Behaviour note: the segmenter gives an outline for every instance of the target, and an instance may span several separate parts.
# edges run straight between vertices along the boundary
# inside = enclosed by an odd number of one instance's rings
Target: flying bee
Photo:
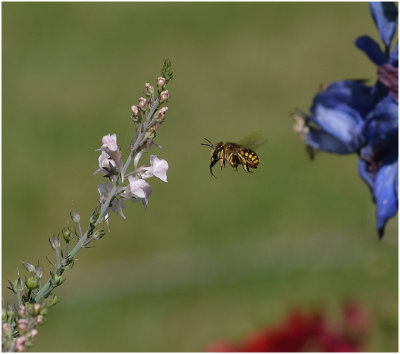
[[[258,155],[252,148],[263,145],[260,142],[260,136],[259,131],[255,133],[251,134],[237,143],[229,142],[224,143],[220,142],[214,145],[211,141],[206,138],[203,138],[208,142],[207,144],[203,143],[201,145],[212,147],[211,155],[210,168],[211,175],[215,177],[212,171],[213,166],[219,161],[220,162],[221,170],[225,165],[225,160],[237,171],[238,166],[242,165],[245,172],[251,173],[250,168],[254,169],[258,167],[260,160]]]

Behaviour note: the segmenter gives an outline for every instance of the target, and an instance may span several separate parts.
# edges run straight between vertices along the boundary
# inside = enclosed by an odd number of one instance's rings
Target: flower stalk
[[[73,248],[71,242],[73,238],[69,227],[61,229],[61,240],[55,235],[49,239],[50,244],[56,255],[56,264],[47,281],[42,285],[41,280],[44,271],[28,263],[23,262],[24,268],[33,275],[23,283],[18,274],[18,279],[14,283],[10,282],[9,289],[16,294],[19,311],[14,305],[7,304],[8,311],[3,310],[3,319],[2,347],[4,351],[26,351],[33,343],[33,339],[37,333],[37,327],[41,325],[49,308],[55,305],[58,301],[55,295],[51,296],[54,289],[64,283],[63,273],[72,268],[76,256],[82,248],[88,248],[91,243],[104,237],[106,233],[99,225],[105,223],[109,231],[109,214],[111,210],[125,218],[122,211],[125,207],[123,202],[130,201],[134,202],[141,201],[146,208],[151,190],[150,184],[145,180],[154,176],[167,183],[166,173],[168,169],[167,161],[158,159],[156,155],[150,155],[151,167],[136,167],[144,152],[148,151],[152,145],[159,146],[153,142],[161,123],[158,118],[157,109],[163,105],[164,113],[169,109],[165,106],[169,96],[159,90],[155,93],[154,88],[147,82],[144,93],[147,98],[140,97],[139,104],[131,107],[132,114],[131,118],[135,126],[136,134],[136,140],[130,147],[125,163],[122,158],[121,150],[118,146],[116,134],[103,136],[99,164],[99,169],[94,172],[99,172],[110,181],[97,186],[100,194],[99,203],[94,210],[91,217],[86,232],[82,232],[80,216],[77,212],[71,210],[70,217],[77,227],[76,234],[77,240]],[[166,60],[162,69],[163,89],[172,78],[172,73],[170,61]],[[133,158],[134,170],[128,173]],[[66,242],[64,248],[60,245],[62,241]],[[157,82],[161,81],[159,76]]]

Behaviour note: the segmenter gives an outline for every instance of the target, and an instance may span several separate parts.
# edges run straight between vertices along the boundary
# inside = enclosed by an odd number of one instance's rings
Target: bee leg
[[[246,172],[251,173],[253,172],[251,171],[250,171],[248,166],[246,162],[244,165],[243,163],[243,168]]]
[[[224,153],[222,150],[219,155],[221,169],[221,171],[223,167],[225,167]]]
[[[249,170],[246,159],[240,154],[238,154],[239,157],[241,161],[240,161],[242,165],[245,172],[252,172],[250,171]]]
[[[237,170],[237,166],[233,161],[233,153],[231,153],[228,157],[228,159],[227,159],[230,165]]]

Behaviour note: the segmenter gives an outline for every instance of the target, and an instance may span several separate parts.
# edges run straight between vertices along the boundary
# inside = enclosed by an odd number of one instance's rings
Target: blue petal
[[[393,2],[370,2],[370,11],[379,32],[379,34],[386,47],[389,48],[394,35],[396,30],[397,22],[397,8]]]
[[[369,167],[369,165],[366,160],[360,159],[358,163],[358,171],[361,178],[362,178],[369,188],[371,192],[372,193],[373,193],[373,189],[374,181],[373,175],[370,170]]]
[[[379,66],[383,64],[387,61],[387,59],[385,55],[381,50],[378,44],[370,37],[366,35],[364,36],[358,37],[355,42],[355,45],[367,55],[371,61],[375,63],[378,67]]]
[[[398,197],[395,186],[398,176],[398,159],[397,158],[393,161],[387,161],[387,163],[381,166],[376,176],[374,187],[374,197],[376,201],[377,209],[376,213],[377,221],[377,228],[380,237],[382,237],[384,232],[384,227],[389,219],[396,215],[398,208]]]
[[[318,150],[339,154],[344,154],[353,153],[355,150],[349,147],[344,144],[340,140],[325,132],[319,130],[311,129],[305,136],[305,140],[308,145]]]
[[[364,123],[358,112],[348,106],[331,99],[323,95],[318,95],[314,101],[314,105],[311,109],[311,115],[310,120],[313,122],[325,132],[337,139],[345,145],[348,152],[354,152],[358,150],[363,141],[363,138],[361,133]]]
[[[389,62],[388,62],[391,66],[395,67],[398,67],[398,43],[396,43],[396,44],[391,54],[390,53]]]
[[[329,95],[333,99],[344,104],[345,104],[358,111],[361,115],[363,117],[376,105],[377,101],[376,97],[374,97],[374,88],[364,85],[362,80],[339,80],[331,83],[322,94],[325,95]]]
[[[367,117],[363,133],[369,144],[374,145],[380,142],[384,142],[387,145],[393,144],[393,149],[397,149],[398,133],[398,105],[389,94],[380,101]]]

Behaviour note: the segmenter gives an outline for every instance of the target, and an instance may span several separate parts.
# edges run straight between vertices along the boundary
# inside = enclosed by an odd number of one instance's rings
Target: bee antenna
[[[200,143],[202,144],[200,145],[208,146],[212,148],[214,148],[214,146],[211,141],[206,138],[204,138],[209,144]]]

